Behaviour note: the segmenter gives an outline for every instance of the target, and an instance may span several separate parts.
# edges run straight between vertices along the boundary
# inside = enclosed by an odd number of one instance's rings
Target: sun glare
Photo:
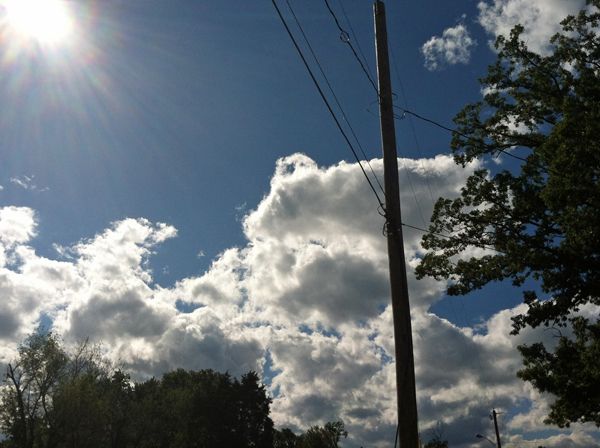
[[[4,7],[5,13],[5,19],[9,26],[22,35],[34,39],[42,44],[57,44],[67,40],[73,29],[73,25],[69,10],[63,0],[5,0],[0,4]]]

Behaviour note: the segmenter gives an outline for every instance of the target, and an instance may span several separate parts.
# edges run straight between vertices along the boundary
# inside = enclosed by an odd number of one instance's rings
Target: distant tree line
[[[347,433],[341,421],[312,427],[299,436],[289,429],[276,430],[269,415],[271,402],[257,374],[251,371],[237,379],[228,374],[211,370],[191,371],[180,369],[166,373],[159,379],[155,378],[135,383],[126,372],[112,368],[102,357],[98,348],[83,342],[74,353],[68,353],[61,345],[57,337],[51,334],[33,334],[20,346],[18,359],[8,365],[4,383],[0,392],[0,448],[212,448],[216,447],[241,448],[334,448]]]

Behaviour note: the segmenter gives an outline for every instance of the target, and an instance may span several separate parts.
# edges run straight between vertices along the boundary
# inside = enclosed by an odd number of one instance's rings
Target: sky
[[[41,326],[60,335],[68,346],[86,338],[102,344],[106,356],[140,380],[176,368],[210,368],[239,375],[251,369],[261,373],[273,399],[271,409],[275,425],[298,430],[342,418],[350,434],[344,447],[391,447],[395,431],[394,359],[385,238],[374,197],[309,78],[270,1],[132,0],[67,0],[46,10],[49,0],[18,16],[10,0],[0,0],[0,292],[0,367],[15,358],[18,343]],[[552,400],[516,378],[521,361],[516,348],[519,344],[553,340],[549,332],[528,330],[510,337],[511,316],[523,312],[519,291],[498,283],[465,297],[446,297],[444,282],[415,279],[412,271],[423,254],[419,230],[404,230],[412,316],[420,432],[426,441],[437,427],[454,448],[478,447],[489,443],[474,436],[479,433],[493,439],[490,409],[497,408],[504,447],[588,447],[600,444],[600,434],[594,427],[576,424],[562,431],[542,424]],[[584,0],[386,1],[396,104],[448,126],[463,105],[481,99],[479,79],[496,57],[490,42],[521,22],[530,49],[549,52],[548,41],[563,17],[585,6]],[[456,196],[470,173],[481,166],[494,170],[507,166],[507,160],[483,160],[461,169],[449,157],[449,133],[399,112],[397,130],[403,221],[426,228],[435,198]],[[321,0],[289,0],[346,114],[375,174],[383,176],[376,97],[370,83]],[[372,76],[374,72],[372,1],[330,0],[332,7]],[[301,38],[285,0],[278,3],[295,34]]]

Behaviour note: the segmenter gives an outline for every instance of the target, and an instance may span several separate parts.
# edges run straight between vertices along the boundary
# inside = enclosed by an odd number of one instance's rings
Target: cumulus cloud
[[[469,64],[472,48],[476,45],[476,41],[471,37],[467,28],[462,22],[455,26],[448,28],[443,31],[442,36],[433,36],[421,46],[421,51],[425,59],[425,66],[428,70],[432,71],[440,69],[447,65],[464,64]]]
[[[37,219],[34,211],[30,208],[9,206],[0,208],[0,295],[1,299],[0,314],[0,365],[15,354],[16,343],[33,330],[46,306],[52,307],[59,296],[58,289],[66,285],[72,286],[73,274],[71,265],[36,256],[33,250],[27,245],[37,232]]]
[[[154,283],[148,260],[163,242],[178,234],[172,226],[143,219],[123,219],[92,237],[60,249],[61,261],[38,256],[32,246],[38,228],[35,212],[28,208],[0,207],[0,245],[5,262],[0,265],[0,364],[14,357],[17,343],[40,322],[42,316],[50,316],[54,330],[70,344],[87,337],[104,342],[105,354],[141,379],[177,367],[193,369],[212,368],[238,375],[251,369],[269,374],[267,381],[273,398],[272,415],[276,423],[298,429],[332,419],[343,418],[351,434],[345,446],[389,446],[395,432],[395,364],[387,280],[387,264],[383,223],[357,164],[342,163],[322,168],[305,155],[295,154],[278,161],[268,195],[242,218],[247,245],[222,251],[203,275],[184,278],[167,288]],[[406,228],[405,239],[409,272],[420,422],[423,434],[442,420],[450,445],[465,448],[473,445],[473,435],[489,427],[488,412],[493,407],[508,411],[518,406],[518,413],[503,414],[507,440],[534,439],[541,428],[550,397],[541,397],[514,376],[521,363],[515,346],[551,336],[543,332],[525,331],[517,337],[509,337],[510,317],[523,309],[503,310],[477,328],[461,327],[430,312],[431,305],[442,298],[444,285],[431,280],[416,281],[412,271],[421,253],[420,232]],[[415,190],[402,192],[404,222],[419,223],[418,201],[425,215],[431,212],[430,188],[439,196],[455,196],[476,165],[458,169],[449,156],[423,160],[399,159],[401,178],[409,171]],[[580,425],[575,429],[552,434],[545,445],[584,447],[598,435]],[[381,160],[372,160],[375,173],[382,174]]]
[[[542,53],[546,53],[550,50],[549,41],[550,37],[560,30],[560,23],[566,16],[575,14],[586,6],[586,0],[495,0],[491,1],[482,1],[478,2],[479,15],[478,20],[485,30],[495,38],[501,35],[507,36],[512,28],[518,24],[523,25],[525,30],[522,38],[531,50]]]

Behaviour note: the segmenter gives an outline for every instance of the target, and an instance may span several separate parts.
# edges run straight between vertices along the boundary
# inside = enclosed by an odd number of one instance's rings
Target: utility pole
[[[374,4],[377,67],[379,90],[379,105],[384,164],[385,210],[392,304],[395,345],[397,397],[398,415],[398,430],[401,448],[418,448],[419,444],[412,334],[403,238],[399,191],[397,155],[392,94],[389,63],[385,9],[383,2],[378,0]]]
[[[501,443],[498,425],[497,418],[498,413],[497,413],[494,408],[492,411],[493,420],[495,428],[496,440],[497,444],[497,448],[501,448]]]

